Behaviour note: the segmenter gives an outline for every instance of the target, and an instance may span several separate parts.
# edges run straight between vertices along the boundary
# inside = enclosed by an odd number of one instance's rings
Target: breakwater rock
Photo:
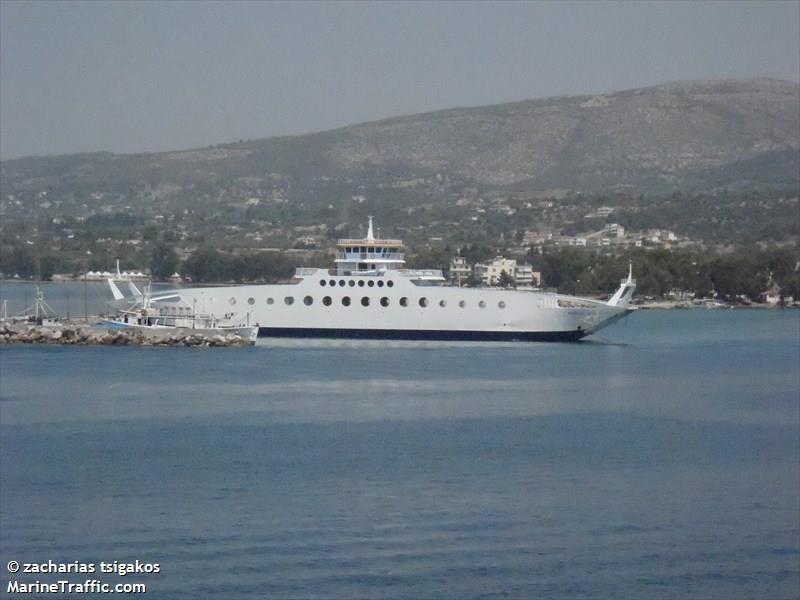
[[[253,345],[254,342],[234,333],[189,333],[181,331],[171,332],[158,331],[157,335],[152,335],[146,330],[132,328],[126,329],[111,329],[98,327],[50,326],[14,325],[2,324],[0,328],[0,344],[47,344],[70,345],[145,346],[231,347]]]

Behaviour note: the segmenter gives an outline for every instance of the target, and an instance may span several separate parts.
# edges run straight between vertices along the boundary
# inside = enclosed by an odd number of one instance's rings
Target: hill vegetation
[[[255,140],[182,151],[126,155],[99,153],[17,159],[0,163],[0,272],[25,277],[112,267],[115,257],[130,266],[149,266],[159,278],[176,268],[202,281],[272,280],[288,276],[292,265],[328,264],[325,254],[337,238],[362,234],[367,215],[374,215],[384,234],[403,238],[410,248],[409,264],[445,268],[450,257],[463,248],[482,249],[479,255],[509,254],[535,262],[542,258],[548,284],[567,290],[581,277],[581,289],[607,284],[603,277],[588,277],[584,270],[609,258],[640,253],[639,262],[666,244],[646,241],[664,230],[672,236],[669,255],[679,262],[691,254],[692,262],[705,264],[726,256],[762,256],[760,272],[771,271],[765,251],[797,252],[800,155],[800,85],[766,78],[749,80],[682,82],[603,95],[553,98],[413,115],[308,135]],[[593,264],[576,266],[572,251],[557,247],[557,240],[571,236],[593,240],[614,225],[636,234],[645,247],[632,251],[630,244],[577,251]],[[678,266],[662,269],[653,293],[663,293],[668,279],[686,287],[691,281]]]

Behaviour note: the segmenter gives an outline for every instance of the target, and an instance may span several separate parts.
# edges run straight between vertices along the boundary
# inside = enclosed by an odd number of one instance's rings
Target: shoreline
[[[162,329],[152,330],[131,327],[122,329],[116,329],[96,324],[90,324],[82,320],[80,324],[73,320],[54,323],[40,324],[26,322],[16,323],[0,322],[0,346],[9,345],[41,345],[120,346],[242,347],[254,345],[254,340],[247,339],[236,333],[226,332],[210,333],[191,330],[185,331],[180,328],[166,330]]]

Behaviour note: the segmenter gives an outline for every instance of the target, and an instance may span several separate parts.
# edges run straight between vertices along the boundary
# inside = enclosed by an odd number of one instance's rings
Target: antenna
[[[38,322],[44,318],[49,318],[55,316],[55,312],[45,300],[41,287],[37,285],[33,304],[29,306],[21,313],[15,316],[15,318],[23,317],[32,317]],[[3,309],[4,314],[7,310],[5,302],[4,300]]]

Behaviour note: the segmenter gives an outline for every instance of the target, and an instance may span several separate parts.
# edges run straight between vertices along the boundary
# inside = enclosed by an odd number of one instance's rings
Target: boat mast
[[[374,217],[370,216],[368,218],[369,222],[368,226],[368,230],[366,239],[371,242],[376,240],[375,239],[373,231],[373,218]]]

